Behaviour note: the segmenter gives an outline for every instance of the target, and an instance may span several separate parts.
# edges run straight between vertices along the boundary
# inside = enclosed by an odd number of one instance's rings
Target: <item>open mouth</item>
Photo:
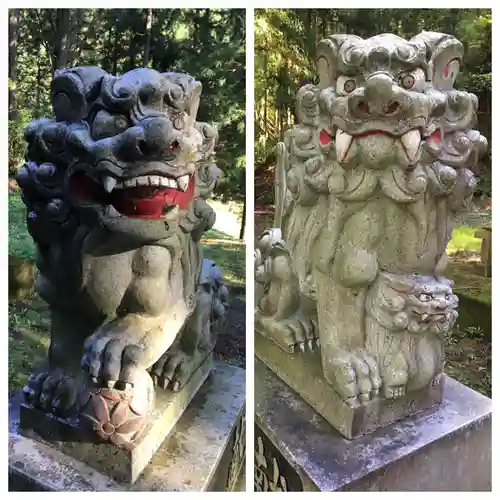
[[[354,135],[349,134],[338,128],[335,133],[335,145],[337,157],[342,164],[346,162],[353,143],[353,140],[375,135],[385,135],[400,141],[410,164],[414,164],[417,160],[419,148],[423,137],[422,131],[418,128],[412,129],[401,135],[395,135],[383,130],[373,130],[364,132],[360,134]],[[329,143],[334,139],[328,131],[324,129],[320,131],[319,138],[321,144],[325,145]],[[440,138],[440,131],[435,131],[428,139],[435,138],[435,133]]]
[[[147,218],[159,218],[163,216],[171,209],[176,206],[182,209],[188,206],[194,195],[194,176],[188,174],[177,178],[173,178],[162,175],[149,175],[119,180],[110,176],[104,176],[100,182],[82,172],[77,172],[70,178],[70,192],[73,197],[82,202],[91,202],[106,206],[112,206],[119,215],[130,217]]]

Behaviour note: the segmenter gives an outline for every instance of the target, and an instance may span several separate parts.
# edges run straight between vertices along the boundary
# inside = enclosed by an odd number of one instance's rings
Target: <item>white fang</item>
[[[413,129],[401,136],[401,141],[404,147],[406,153],[411,164],[416,161],[418,151],[421,141],[421,135],[419,131],[415,129]]]
[[[351,145],[353,138],[352,136],[339,129],[338,129],[336,133],[335,143],[337,159],[341,163],[345,161]]]

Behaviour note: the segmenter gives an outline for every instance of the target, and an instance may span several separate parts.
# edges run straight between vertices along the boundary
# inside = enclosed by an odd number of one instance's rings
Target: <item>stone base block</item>
[[[254,481],[257,491],[491,491],[491,400],[446,376],[444,399],[442,404],[374,431],[353,441],[348,441],[260,361],[255,362],[255,474]]]
[[[10,433],[9,438],[9,490],[15,491],[222,491],[234,488],[245,457],[244,434],[245,373],[243,369],[215,361],[213,370],[182,414],[173,428],[134,483],[130,484],[127,480],[117,480],[114,471],[128,469],[131,460],[121,454],[107,455],[106,473],[79,460],[40,440],[24,436],[19,433],[19,403],[13,400],[9,404]]]
[[[151,415],[148,426],[139,439],[135,441],[130,449],[119,447],[110,442],[103,442],[80,427],[77,421],[59,419],[38,410],[30,405],[22,404],[20,414],[20,427],[22,435],[38,440],[88,464],[97,470],[118,481],[133,483],[148,463],[174,426],[211,371],[213,360],[212,354],[200,358],[200,363],[184,387],[178,392],[156,388],[155,393],[155,408]]]
[[[356,438],[401,419],[442,402],[444,377],[438,383],[421,391],[411,392],[400,398],[393,400],[377,397],[354,408],[348,406],[326,380],[323,375],[320,352],[318,351],[292,354],[284,352],[275,342],[256,332],[255,339],[255,354],[263,362],[316,410],[323,417],[348,439]]]

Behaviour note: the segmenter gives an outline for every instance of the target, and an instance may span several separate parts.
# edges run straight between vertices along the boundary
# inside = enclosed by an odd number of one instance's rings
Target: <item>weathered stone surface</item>
[[[113,480],[80,461],[38,441],[19,435],[18,429],[19,423],[18,406],[14,400],[9,409],[10,434],[9,439],[9,478],[11,490],[56,491],[215,491],[224,490],[229,477],[229,471],[238,429],[244,428],[245,373],[242,369],[215,361],[213,371],[184,412],[167,439],[162,444],[150,462],[133,485]],[[239,468],[244,458],[244,453],[236,456],[235,468]],[[228,450],[231,456],[223,459]]]
[[[365,404],[354,407],[347,405],[339,395],[325,379],[321,367],[321,358],[319,352],[310,352],[290,354],[285,352],[274,342],[256,332],[254,341],[255,349],[255,355],[261,360],[306,401],[323,417],[348,439],[356,438],[367,433],[442,402],[443,396],[444,377],[440,378],[436,384],[417,391],[411,392],[402,397],[391,400],[376,396]]]
[[[477,121],[478,97],[454,88],[465,48],[451,35],[424,31],[407,40],[388,32],[366,39],[350,34],[334,34],[320,41],[316,53],[318,84],[307,84],[297,91],[295,122],[277,148],[274,226],[261,235],[255,251],[256,308],[255,327],[290,355],[302,351],[319,351],[316,363],[299,367],[315,371],[308,381],[320,380],[317,370],[322,370],[321,390],[338,393],[328,413],[338,408],[338,416],[329,418],[347,437],[360,417],[359,429],[368,431],[413,411],[405,408],[416,399],[415,411],[435,402],[444,366],[444,335],[451,330],[456,319],[458,298],[452,291],[452,282],[442,276],[447,263],[446,251],[456,215],[469,207],[476,185],[473,169],[487,149],[487,140],[474,128]],[[308,387],[302,372],[285,369],[289,377],[297,376],[301,394],[309,400],[318,396],[319,388]],[[381,398],[395,402],[385,406]]]
[[[20,427],[21,433],[28,437],[39,440],[58,449],[64,453],[80,460],[118,481],[133,483],[154,455],[163,442],[208,376],[212,367],[212,354],[204,358],[184,387],[178,392],[167,391],[160,388],[155,388],[156,404],[150,418],[148,426],[139,439],[127,447],[118,447],[110,442],[102,442],[75,422],[64,419],[57,419],[28,405],[22,405],[20,415]]]
[[[196,120],[203,85],[190,75],[138,68],[116,77],[97,67],[76,67],[56,71],[50,86],[53,116],[34,120],[23,131],[27,144],[26,163],[19,169],[17,179],[27,211],[27,228],[37,247],[36,264],[38,270],[35,287],[38,294],[50,306],[51,322],[48,367],[33,373],[24,389],[27,402],[44,412],[60,417],[78,416],[102,440],[124,448],[141,438],[154,411],[154,385],[180,391],[198,367],[200,355],[204,358],[212,351],[216,340],[212,325],[224,315],[227,292],[214,262],[203,259],[199,238],[215,223],[215,213],[206,200],[218,183],[221,172],[213,162],[217,133],[213,126]]]
[[[442,404],[387,426],[353,441],[346,440],[258,359],[255,365],[255,413],[256,433],[262,432],[273,445],[266,451],[268,458],[273,455],[293,469],[290,482],[286,467],[268,472],[266,485],[286,486],[289,491],[491,491],[491,400],[446,376],[444,400]],[[256,481],[262,477],[262,470],[258,470],[256,461]],[[256,458],[262,452],[256,448]],[[303,483],[298,485],[297,476]]]

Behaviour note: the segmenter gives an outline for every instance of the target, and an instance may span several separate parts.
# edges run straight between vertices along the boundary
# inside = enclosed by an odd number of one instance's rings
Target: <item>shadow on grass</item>
[[[36,295],[32,296],[24,300],[9,300],[9,316],[8,333],[9,337],[8,360],[9,392],[23,387],[33,371],[46,361],[50,341],[49,326],[49,313],[47,305]]]
[[[204,233],[203,237],[207,239],[229,240],[235,240],[233,237],[221,231],[214,229],[210,229],[210,230],[205,233]]]
[[[203,257],[215,261],[217,265],[222,271],[225,281],[230,284],[237,284],[242,285],[245,280],[245,248],[243,245],[219,244],[212,244],[208,242],[203,242]]]

